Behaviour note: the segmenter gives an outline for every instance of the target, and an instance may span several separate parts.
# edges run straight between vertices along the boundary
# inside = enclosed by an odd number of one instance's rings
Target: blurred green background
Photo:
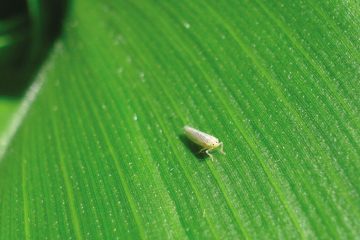
[[[26,90],[29,86],[47,55],[54,41],[61,32],[61,28],[66,12],[68,2],[63,0],[49,1],[37,1],[15,0],[13,1],[3,1],[0,10],[0,135],[1,137],[6,127],[8,127],[10,119],[17,108]]]

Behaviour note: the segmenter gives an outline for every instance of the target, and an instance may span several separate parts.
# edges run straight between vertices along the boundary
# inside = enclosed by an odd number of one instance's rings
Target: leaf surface
[[[108,1],[81,0],[73,2],[64,33],[38,77],[44,83],[0,163],[0,239],[112,239],[116,238],[183,239],[300,239],[352,239],[360,235],[359,93],[359,7],[354,1],[207,1]],[[214,161],[196,154],[196,148],[182,136],[183,125],[190,125],[215,136],[224,142],[225,155],[214,153]]]

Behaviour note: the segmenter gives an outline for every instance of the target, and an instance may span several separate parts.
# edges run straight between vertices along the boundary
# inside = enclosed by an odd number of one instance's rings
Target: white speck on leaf
[[[120,66],[117,70],[117,74],[120,75],[122,74],[123,70],[122,66],[121,68]]]
[[[122,43],[124,43],[124,39],[122,35],[120,34],[116,36],[114,41],[114,45],[124,44]]]
[[[188,29],[192,26],[187,22],[184,22],[183,24],[186,29]]]

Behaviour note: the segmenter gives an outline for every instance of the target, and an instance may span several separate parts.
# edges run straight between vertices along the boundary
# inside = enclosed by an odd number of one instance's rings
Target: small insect
[[[223,143],[219,141],[219,139],[213,136],[206,133],[200,131],[189,126],[184,126],[184,131],[186,136],[193,142],[202,147],[202,149],[198,152],[200,153],[204,151],[209,156],[213,159],[213,157],[210,153],[210,151],[214,150],[216,148],[221,147],[220,152],[223,154],[225,154],[223,150]]]

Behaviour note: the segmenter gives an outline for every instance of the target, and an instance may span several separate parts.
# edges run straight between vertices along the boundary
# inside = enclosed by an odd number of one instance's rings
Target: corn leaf
[[[359,29],[359,5],[354,1],[262,1],[112,1],[79,0],[72,3],[63,33],[27,95],[15,119],[21,123],[15,134],[9,136],[0,164],[0,239],[279,239],[354,239],[360,237],[360,166]],[[197,153],[198,149],[183,136],[183,125],[190,125],[219,138],[224,144],[225,155],[213,151],[214,160]]]

